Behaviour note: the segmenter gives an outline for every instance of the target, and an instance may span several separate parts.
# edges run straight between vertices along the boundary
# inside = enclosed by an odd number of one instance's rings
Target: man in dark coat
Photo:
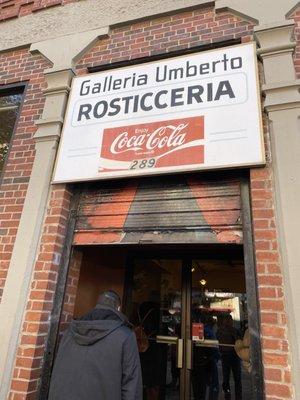
[[[50,387],[49,400],[142,400],[142,384],[140,362],[135,334],[128,326],[128,320],[120,311],[120,298],[114,291],[106,291],[101,294],[95,308],[79,320],[73,320],[63,337],[54,366]]]

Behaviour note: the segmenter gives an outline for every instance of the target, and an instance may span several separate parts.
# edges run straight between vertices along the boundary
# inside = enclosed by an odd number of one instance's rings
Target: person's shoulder
[[[124,338],[125,339],[126,339],[131,336],[134,336],[134,332],[132,328],[126,324],[124,324],[120,326],[117,331],[118,331],[118,333],[122,335]]]

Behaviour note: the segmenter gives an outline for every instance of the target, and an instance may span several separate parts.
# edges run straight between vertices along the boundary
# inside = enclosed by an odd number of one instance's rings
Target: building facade
[[[0,132],[1,136],[0,227],[0,288],[1,292],[0,315],[0,359],[1,399],[46,399],[58,337],[73,317],[79,317],[94,304],[98,291],[111,286],[122,295],[124,311],[133,315],[141,304],[158,304],[162,329],[156,328],[157,340],[164,349],[182,346],[183,359],[176,366],[179,388],[174,391],[172,399],[189,400],[195,396],[192,349],[197,353],[192,337],[199,326],[193,305],[217,321],[221,313],[230,313],[241,331],[248,325],[250,331],[252,372],[243,376],[244,399],[300,399],[299,375],[300,330],[299,271],[300,249],[298,243],[300,184],[299,158],[300,152],[300,82],[300,7],[295,0],[272,2],[221,0],[125,1],[1,0],[0,5]],[[199,54],[206,58],[210,52],[241,47],[254,43],[258,64],[265,160],[262,164],[195,172],[133,178],[69,181],[63,183],[53,182],[54,167],[66,114],[70,90],[75,78],[128,68],[140,68],[141,73],[150,64]],[[171,399],[166,379],[157,383],[160,399]],[[164,373],[171,368],[167,361],[171,356],[166,353]],[[173,335],[166,335],[164,328],[174,329]],[[221,112],[217,106],[213,111],[216,119]]]

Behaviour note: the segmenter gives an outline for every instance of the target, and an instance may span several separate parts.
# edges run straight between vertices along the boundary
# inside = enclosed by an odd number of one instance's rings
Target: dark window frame
[[[19,82],[21,83],[16,83],[4,85],[0,85],[0,96],[6,96],[18,94],[21,94],[22,96],[18,111],[11,136],[8,149],[3,166],[3,167],[0,171],[0,188],[2,184],[5,174],[5,172],[8,161],[12,147],[12,143],[14,138],[17,127],[24,102],[26,92],[28,83],[26,82]]]

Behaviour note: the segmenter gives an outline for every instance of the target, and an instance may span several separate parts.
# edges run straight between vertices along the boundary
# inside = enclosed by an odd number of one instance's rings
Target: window
[[[7,155],[15,124],[18,114],[19,109],[22,99],[22,94],[19,89],[17,93],[16,90],[9,92],[7,90],[0,92],[0,173],[2,172],[5,161]]]

